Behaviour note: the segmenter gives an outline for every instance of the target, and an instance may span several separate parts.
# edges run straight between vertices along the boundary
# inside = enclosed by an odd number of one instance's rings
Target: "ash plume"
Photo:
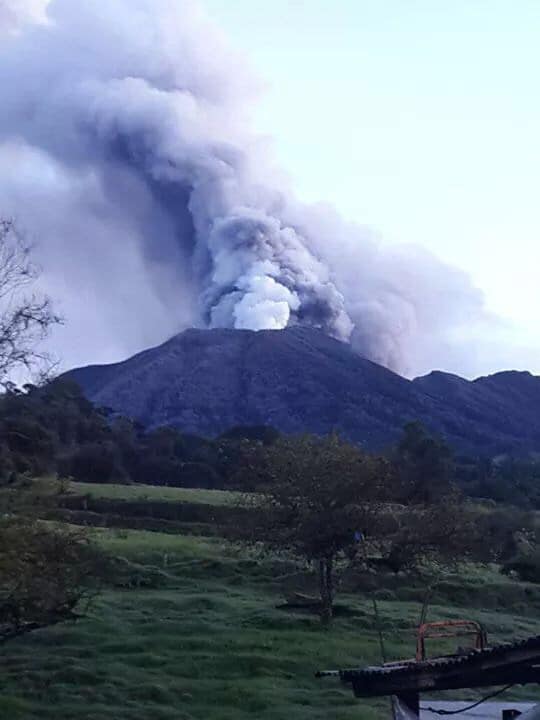
[[[0,0],[0,33],[18,33],[25,25],[33,23],[45,23],[47,17],[46,10],[49,0]]]
[[[465,275],[419,250],[384,246],[364,229],[346,224],[330,208],[301,206],[271,161],[267,145],[250,131],[250,107],[259,92],[258,83],[197,5],[183,0],[33,0],[0,0],[0,82],[4,92],[0,126],[0,213],[15,215],[38,245],[46,287],[60,302],[69,322],[61,338],[67,362],[110,361],[154,343],[187,326],[280,329],[292,324],[310,325],[353,345],[359,352],[400,372],[423,369],[455,345],[463,327],[488,322],[481,296]]]

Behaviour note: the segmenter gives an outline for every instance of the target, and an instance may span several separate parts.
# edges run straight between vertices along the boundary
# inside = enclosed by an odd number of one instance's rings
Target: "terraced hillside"
[[[89,529],[123,569],[83,621],[47,629],[6,645],[0,658],[0,716],[28,720],[110,720],[111,716],[120,720],[240,720],[255,717],[265,720],[310,720],[332,717],[338,720],[384,720],[390,715],[386,701],[359,704],[348,690],[331,681],[315,680],[316,669],[379,662],[379,639],[371,600],[377,597],[387,654],[394,658],[412,655],[415,629],[425,591],[422,582],[412,577],[378,576],[353,572],[344,574],[334,626],[327,631],[313,614],[283,607],[287,594],[296,587],[311,592],[316,581],[307,568],[295,565],[290,559],[252,553],[219,537],[182,535],[180,525],[174,534],[117,528]],[[540,633],[540,588],[502,576],[496,567],[471,567],[446,575],[435,592],[430,610],[430,619],[472,617],[484,623],[494,641]],[[174,504],[181,500],[202,507],[227,507],[226,495],[203,492],[137,488],[130,486],[83,486],[76,484],[63,490],[67,495],[129,501],[155,495]],[[530,698],[531,688],[515,691],[514,697]]]

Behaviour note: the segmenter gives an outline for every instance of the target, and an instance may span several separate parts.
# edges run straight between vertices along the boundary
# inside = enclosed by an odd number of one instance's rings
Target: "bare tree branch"
[[[47,336],[53,326],[61,322],[61,318],[54,313],[50,299],[31,290],[40,275],[40,268],[31,261],[31,248],[25,241],[12,220],[0,219],[0,384],[6,384],[10,374],[17,370],[23,369],[33,376],[48,368],[52,362],[48,354],[39,349],[41,343]]]

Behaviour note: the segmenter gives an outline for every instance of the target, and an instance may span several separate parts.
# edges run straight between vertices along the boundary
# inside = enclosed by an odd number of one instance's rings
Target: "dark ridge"
[[[397,439],[404,424],[412,420],[420,420],[431,430],[443,436],[459,451],[480,455],[507,453],[521,454],[540,450],[540,378],[521,372],[504,372],[470,381],[451,374],[436,372],[410,381],[354,353],[350,347],[316,330],[293,326],[283,331],[187,330],[161,345],[114,365],[83,367],[66,374],[79,383],[88,398],[97,403],[139,420],[150,427],[171,425],[190,433],[215,436],[235,426],[270,425],[283,432],[325,434],[334,430],[369,449],[382,449]]]

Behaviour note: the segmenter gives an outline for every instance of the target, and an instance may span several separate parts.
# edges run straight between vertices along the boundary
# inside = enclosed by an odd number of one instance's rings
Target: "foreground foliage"
[[[354,576],[343,590],[331,633],[320,625],[317,616],[280,609],[283,583],[301,578],[316,586],[316,578],[303,572],[291,579],[294,568],[284,558],[252,555],[221,540],[162,535],[157,533],[102,531],[95,536],[107,552],[131,562],[131,572],[140,574],[140,583],[108,589],[83,621],[46,629],[4,646],[0,661],[0,715],[20,720],[110,720],[148,720],[240,720],[256,717],[262,720],[317,720],[330,717],[340,720],[382,720],[388,717],[387,701],[364,702],[353,699],[352,692],[333,681],[316,681],[315,670],[380,662],[377,628],[371,605],[371,594],[378,596],[381,621],[389,659],[412,655],[422,587],[409,578],[394,583],[392,574],[378,579],[378,585],[366,593],[366,580],[360,580],[363,592],[356,592]],[[430,620],[468,616],[485,623],[493,642],[540,632],[538,617],[540,598],[530,586],[517,584],[489,569],[471,568],[459,575],[450,574],[430,606]],[[515,697],[534,698],[535,688],[517,689]]]
[[[0,643],[57,623],[77,619],[86,611],[90,602],[97,594],[106,573],[107,564],[102,553],[81,529],[64,526],[49,526],[37,521],[18,517],[5,519],[0,522]]]
[[[33,477],[54,474],[80,482],[153,484],[167,486],[210,488],[228,488],[238,455],[238,448],[246,435],[254,442],[268,442],[276,436],[266,428],[237,429],[216,440],[209,440],[182,433],[172,428],[146,429],[136,422],[114,416],[106,409],[94,407],[84,396],[76,384],[60,379],[43,386],[26,385],[23,389],[11,388],[0,396],[0,485],[14,484],[23,477]]]
[[[54,474],[80,482],[103,483],[129,483],[191,488],[254,490],[256,477],[238,473],[238,464],[242,461],[244,447],[270,447],[281,439],[279,434],[270,427],[236,427],[216,439],[207,439],[183,433],[173,428],[146,429],[134,421],[116,416],[106,409],[93,407],[74,383],[60,379],[41,387],[27,384],[22,390],[12,387],[0,397],[0,485],[11,485],[21,478]],[[400,475],[409,495],[417,502],[430,502],[437,499],[449,482],[458,486],[465,495],[476,498],[492,498],[497,502],[525,509],[540,508],[540,462],[534,458],[497,458],[492,460],[469,458],[453,458],[449,448],[439,439],[432,436],[417,422],[405,426],[403,435],[394,448],[389,448],[386,459]]]
[[[261,492],[250,499],[254,508],[252,524],[240,529],[239,536],[264,545],[275,551],[283,551],[316,563],[318,569],[321,616],[323,622],[329,622],[332,616],[335,591],[336,564],[341,558],[356,559],[366,564],[373,559],[395,572],[412,568],[427,561],[439,560],[452,563],[468,557],[479,548],[476,527],[469,510],[451,484],[446,469],[438,473],[430,454],[428,463],[420,456],[425,468],[423,473],[414,469],[419,462],[412,456],[403,470],[401,465],[368,454],[333,435],[323,439],[310,436],[280,439],[268,447],[247,445],[237,472],[256,479]],[[427,447],[433,442],[428,438]]]

